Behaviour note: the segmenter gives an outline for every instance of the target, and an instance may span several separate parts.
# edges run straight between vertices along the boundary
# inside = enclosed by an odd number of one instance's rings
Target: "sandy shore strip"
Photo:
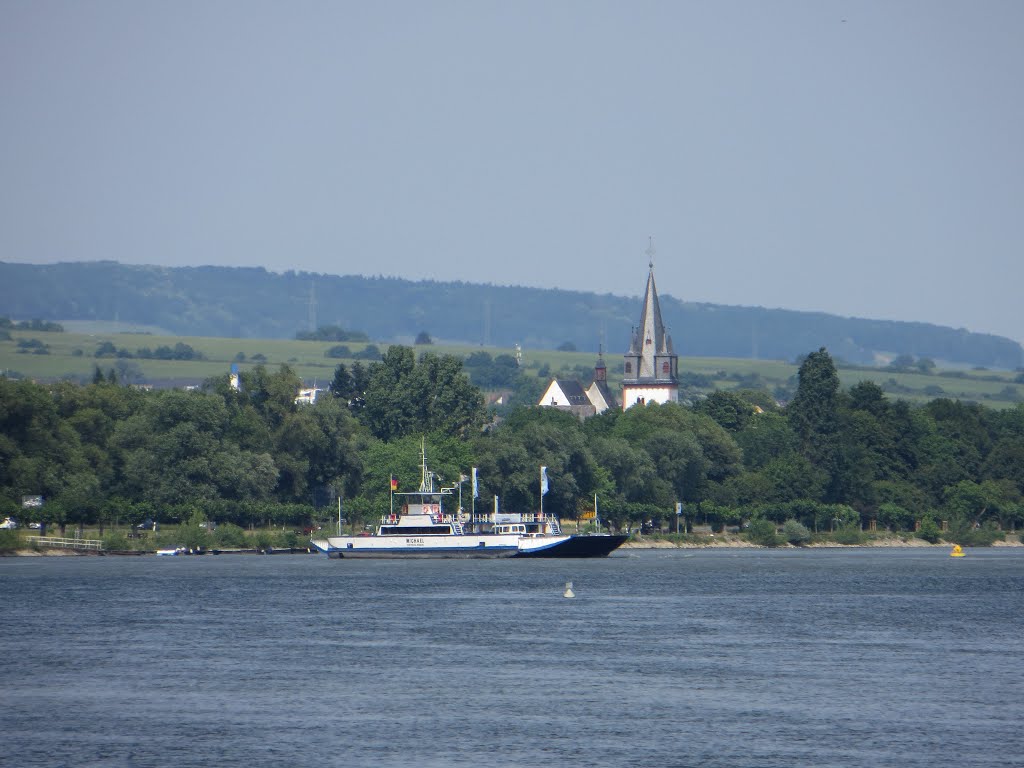
[[[663,539],[639,540],[629,541],[621,545],[620,549],[693,549],[716,548],[768,548],[737,537],[720,535],[703,542],[675,542]],[[870,540],[861,544],[849,545],[830,542],[818,542],[799,545],[784,543],[772,548],[808,549],[815,548],[841,549],[858,548],[934,548],[950,548],[955,543],[942,541],[934,544],[908,535],[907,537],[889,537]],[[1014,534],[1008,536],[1007,541],[995,541],[991,547],[1020,547],[1024,546],[1019,537]]]

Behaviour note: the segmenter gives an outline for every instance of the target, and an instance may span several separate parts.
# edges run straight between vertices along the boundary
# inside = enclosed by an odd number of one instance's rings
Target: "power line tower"
[[[484,300],[483,311],[484,311],[483,324],[483,331],[482,346],[487,347],[490,345],[491,304],[491,300],[489,298]]]
[[[317,304],[315,288],[315,281],[311,280],[310,283],[308,303],[308,323],[310,332],[315,332],[317,328]]]

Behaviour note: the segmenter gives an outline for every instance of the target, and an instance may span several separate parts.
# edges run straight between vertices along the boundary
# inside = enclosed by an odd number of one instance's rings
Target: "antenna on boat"
[[[421,493],[427,493],[431,492],[433,487],[431,474],[427,467],[425,451],[425,438],[421,437],[421,484],[419,489]]]

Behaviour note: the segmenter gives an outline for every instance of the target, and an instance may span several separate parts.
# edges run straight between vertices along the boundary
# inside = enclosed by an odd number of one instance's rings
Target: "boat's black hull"
[[[572,535],[568,539],[552,546],[536,550],[520,552],[513,557],[525,558],[594,558],[607,556],[627,540],[628,536],[624,535]]]

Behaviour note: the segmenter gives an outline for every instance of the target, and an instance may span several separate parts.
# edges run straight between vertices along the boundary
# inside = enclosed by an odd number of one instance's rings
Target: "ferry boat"
[[[606,556],[626,540],[625,535],[570,535],[562,533],[557,517],[543,512],[522,514],[476,513],[467,516],[460,510],[454,513],[444,510],[444,499],[452,494],[454,487],[441,487],[435,474],[428,469],[424,449],[421,464],[421,483],[416,491],[400,493],[392,489],[390,511],[381,520],[374,534],[332,536],[311,541],[312,545],[330,558],[455,558],[566,557],[578,558]]]

